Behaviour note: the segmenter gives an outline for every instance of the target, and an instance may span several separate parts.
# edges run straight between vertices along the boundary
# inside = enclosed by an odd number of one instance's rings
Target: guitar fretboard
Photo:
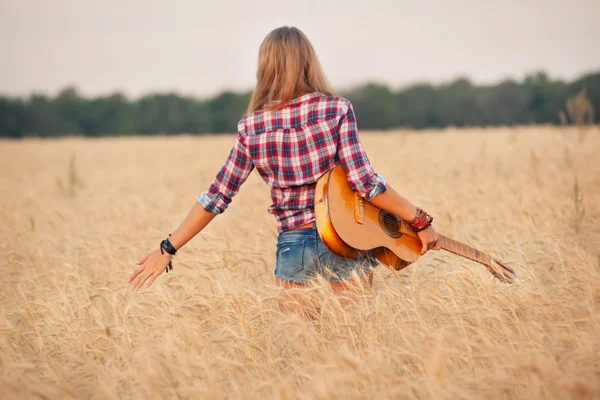
[[[453,253],[457,254],[487,266],[491,265],[491,260],[490,256],[472,247],[449,238],[443,235],[439,235],[440,237],[439,243],[442,248]]]
[[[464,257],[487,266],[491,265],[491,260],[490,256],[472,247],[452,239],[443,235],[439,235],[439,243],[442,248],[453,253]],[[418,237],[415,231],[411,228],[409,224],[404,221],[402,221],[400,228],[401,233],[405,234],[411,237]]]

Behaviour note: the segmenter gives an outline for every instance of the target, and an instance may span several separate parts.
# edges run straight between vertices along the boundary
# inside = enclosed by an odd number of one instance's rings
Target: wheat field
[[[177,227],[227,156],[234,136],[125,138],[0,141],[0,252],[3,266],[0,281],[0,398],[85,398],[219,398],[352,399],[600,398],[600,128],[519,127],[431,131],[363,132],[361,138],[374,167],[396,190],[434,215],[436,230],[501,258],[514,267],[519,279],[511,286],[492,280],[483,266],[444,252],[431,252],[398,274],[381,266],[376,269],[373,293],[361,293],[355,303],[344,308],[320,281],[311,291],[322,313],[314,323],[279,311],[273,279],[276,239],[275,220],[265,211],[270,203],[268,188],[254,172],[227,211],[176,254],[173,273],[161,275],[152,288],[134,292],[126,282],[137,261]]]

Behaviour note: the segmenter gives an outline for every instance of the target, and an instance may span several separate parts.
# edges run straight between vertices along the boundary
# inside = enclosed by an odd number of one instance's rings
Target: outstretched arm
[[[173,246],[177,249],[181,248],[185,244],[201,231],[217,216],[211,212],[206,210],[200,203],[195,202],[188,214],[177,229],[172,234],[169,239]]]
[[[147,287],[150,287],[156,279],[166,268],[173,256],[156,248],[137,262],[138,267],[129,278],[128,282],[133,282],[133,289],[136,290],[140,288],[147,282]],[[187,216],[180,225],[168,239],[176,249],[180,248],[210,223],[216,215],[206,210],[197,201],[191,209]]]
[[[238,126],[238,135],[230,153],[225,163],[208,189],[198,197],[196,202],[184,220],[168,239],[175,249],[179,249],[209,224],[215,216],[225,211],[231,201],[254,167],[250,157],[245,147],[243,133],[243,126],[240,122]],[[157,277],[164,271],[172,256],[158,249],[151,252],[137,262],[138,267],[129,278],[134,290],[140,288],[148,281],[147,287],[151,286]]]

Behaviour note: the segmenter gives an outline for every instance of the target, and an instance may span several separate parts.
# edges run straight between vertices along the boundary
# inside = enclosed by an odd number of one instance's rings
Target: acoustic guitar
[[[361,198],[351,189],[343,168],[338,165],[320,178],[316,185],[315,200],[315,209],[317,230],[323,242],[334,253],[345,258],[356,258],[363,252],[368,252],[385,265],[399,271],[415,261],[421,256],[422,244],[417,234],[408,223],[397,216]],[[485,253],[440,234],[439,243],[443,249],[484,265],[493,276],[506,283],[514,282],[516,275],[512,268]]]

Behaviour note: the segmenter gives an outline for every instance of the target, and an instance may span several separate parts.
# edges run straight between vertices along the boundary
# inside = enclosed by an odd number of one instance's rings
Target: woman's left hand
[[[132,281],[133,290],[136,290],[142,287],[147,280],[148,282],[147,287],[150,287],[158,276],[162,274],[171,259],[171,255],[167,253],[161,254],[161,250],[155,250],[148,254],[139,261],[137,263],[140,267],[133,272],[128,281],[130,284]]]
[[[431,224],[428,228],[421,231],[417,234],[420,239],[422,243],[422,247],[421,254],[425,254],[428,250],[440,250],[441,248],[439,242],[439,236]]]

